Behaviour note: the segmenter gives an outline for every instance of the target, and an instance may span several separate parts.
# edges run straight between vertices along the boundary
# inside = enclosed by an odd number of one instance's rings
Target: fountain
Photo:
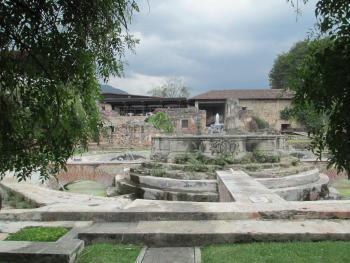
[[[216,112],[215,119],[215,123],[210,126],[209,131],[208,129],[209,134],[223,134],[224,132],[224,124],[222,123],[220,123],[220,115],[217,113]]]

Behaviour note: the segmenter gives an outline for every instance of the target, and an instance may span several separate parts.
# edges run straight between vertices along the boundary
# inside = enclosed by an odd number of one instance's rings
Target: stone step
[[[300,220],[296,221],[282,220],[271,220],[267,221],[249,220],[243,220],[227,221],[219,220],[207,221],[204,220],[200,221],[146,221],[122,223],[97,223],[80,231],[77,236],[88,244],[100,242],[121,243],[143,243],[148,246],[164,247],[169,246],[199,246],[223,243],[252,242],[261,241],[265,242],[274,241],[295,241],[293,240],[306,241],[339,240],[350,240],[350,220]]]
[[[81,240],[75,239],[73,240],[65,240],[62,242],[38,242],[16,241],[0,241],[0,258],[2,261],[15,262],[26,262],[30,263],[34,262],[39,263],[44,263],[48,262],[53,263],[73,263],[76,259],[78,254],[82,251],[84,247],[84,242]]]
[[[197,247],[152,247],[150,248],[146,248],[145,251],[141,251],[142,255],[137,259],[136,263],[201,263],[201,258],[200,249]]]
[[[180,201],[184,201],[207,202],[217,202],[219,198],[218,193],[208,192],[183,191],[176,191],[172,189],[162,189],[150,188],[149,186],[145,186],[140,184],[136,184],[126,181],[117,181],[118,187],[122,193],[134,193],[137,198],[153,200],[159,200]]]

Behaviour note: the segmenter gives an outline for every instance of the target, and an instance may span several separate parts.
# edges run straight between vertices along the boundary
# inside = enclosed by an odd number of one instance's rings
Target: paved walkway
[[[235,171],[231,169],[226,171],[217,171],[217,177],[219,182],[219,186],[220,198],[225,195],[225,202],[233,202],[231,201],[246,203],[277,203],[286,202],[285,200],[275,193],[244,172],[242,171]]]
[[[152,247],[148,248],[140,252],[142,253],[139,257],[136,263],[201,263],[200,249],[195,247],[166,247],[156,248]]]

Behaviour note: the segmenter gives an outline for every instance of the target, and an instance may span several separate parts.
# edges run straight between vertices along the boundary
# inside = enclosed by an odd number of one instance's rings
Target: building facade
[[[189,100],[191,104],[201,110],[205,110],[207,115],[206,125],[214,124],[216,112],[220,114],[220,121],[224,123],[228,114],[227,109],[230,108],[229,102],[236,101],[239,108],[238,114],[253,117],[257,117],[267,122],[271,128],[279,131],[291,129],[299,127],[297,123],[287,120],[282,120],[280,116],[280,112],[287,107],[290,107],[293,97],[293,93],[289,91],[274,89],[233,89],[229,90],[214,90],[195,96]]]

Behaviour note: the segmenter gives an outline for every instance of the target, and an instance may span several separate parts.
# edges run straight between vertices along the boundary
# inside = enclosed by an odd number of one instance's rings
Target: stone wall
[[[195,107],[189,107],[187,108],[180,108],[158,109],[165,112],[169,115],[169,116],[174,125],[176,134],[193,134],[193,135],[206,133],[206,111],[202,110],[199,110]]]
[[[298,127],[297,123],[289,121],[283,120],[280,117],[280,111],[287,107],[291,107],[291,100],[275,99],[271,100],[239,100],[239,105],[245,109],[250,111],[253,115],[258,117],[268,122],[271,128],[273,128],[277,130],[281,130],[281,124],[290,124],[292,128],[294,127]]]
[[[164,133],[157,129],[151,124],[146,122],[146,119],[150,116],[120,116],[118,112],[112,110],[109,104],[100,104],[99,106],[101,114],[104,120],[105,126],[105,133],[101,140],[99,145],[91,144],[90,148],[101,148],[105,149],[112,148],[128,148],[132,147],[139,148],[151,146],[151,141],[153,136],[158,136],[164,134]],[[170,109],[160,108],[155,111],[163,111],[168,114],[175,127],[174,134],[180,135],[183,134],[191,134],[196,135],[206,133],[206,112],[193,107],[186,108],[168,108]]]
[[[147,116],[110,116],[107,123],[106,128],[106,133],[102,139],[101,145],[109,145],[115,147],[115,148],[146,147],[151,145],[151,140],[152,136],[163,134],[158,130],[151,124],[145,122]]]

